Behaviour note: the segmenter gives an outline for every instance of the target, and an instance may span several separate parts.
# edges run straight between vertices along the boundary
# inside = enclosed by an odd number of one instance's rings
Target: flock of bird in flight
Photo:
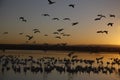
[[[62,28],[57,29],[55,32],[52,33],[55,35],[55,38],[60,39],[62,39],[62,37],[67,37],[72,36],[70,34],[62,32],[65,30]],[[99,14],[96,16],[98,17],[93,20],[98,21],[99,21],[103,18],[105,18],[107,17],[101,14]],[[27,42],[33,39],[35,37],[32,35],[25,35],[25,37],[26,37],[28,41],[25,42]],[[27,19],[25,17],[21,16],[20,18],[19,16],[19,20],[23,22],[27,22]],[[108,30],[100,30],[95,33],[104,33],[108,34]],[[52,16],[51,15],[46,13],[42,14],[41,15],[41,16],[48,17]],[[36,35],[36,33],[40,33],[40,30],[38,29],[33,29],[33,31]],[[48,0],[48,4],[51,5],[56,3],[56,2],[49,0]],[[71,21],[71,19],[67,17],[66,17],[61,20],[70,21]],[[72,22],[71,25],[74,26],[80,23],[78,22]],[[75,4],[69,4],[68,6],[70,7],[75,8]],[[112,27],[114,23],[111,22],[107,24],[107,26],[111,26]],[[56,17],[54,18],[52,18],[52,20],[59,21],[60,19]],[[114,14],[110,14],[109,17],[114,18],[115,18],[115,15]],[[25,33],[19,33],[19,35],[23,35]],[[8,32],[4,32],[3,34],[8,34]],[[44,36],[49,36],[46,34],[44,34]],[[35,41],[34,40],[34,42],[35,42]]]
[[[96,15],[99,17],[94,19],[96,21],[102,20],[100,19],[105,18],[107,17],[101,14]],[[97,33],[104,33],[108,34],[108,30],[101,30],[97,31]],[[106,25],[109,26],[111,26],[112,27],[114,23],[110,22]],[[110,13],[109,17],[114,18],[115,18],[115,15],[111,14]]]

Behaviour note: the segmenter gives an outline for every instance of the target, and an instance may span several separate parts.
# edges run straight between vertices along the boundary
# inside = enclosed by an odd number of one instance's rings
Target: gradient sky
[[[24,36],[27,35],[33,35],[34,37],[33,39],[28,42],[30,43],[34,43],[32,42],[36,41],[36,44],[47,43],[53,44],[59,43],[78,44],[111,44],[120,45],[120,0],[51,0],[56,2],[55,4],[49,5],[47,0],[0,0],[0,43],[12,43],[19,44],[24,43],[29,40]],[[51,34],[56,31],[56,30],[61,28],[65,28],[63,32],[68,33],[72,36],[66,37],[61,38],[63,39],[57,39],[56,40],[55,35]],[[99,21],[96,21],[93,19],[97,18],[97,14],[102,14],[106,16],[106,17]],[[108,30],[110,34],[101,34],[95,33],[99,30]],[[41,33],[34,34],[32,30],[36,28],[39,29]],[[19,16],[20,17],[23,16],[27,21],[26,23],[19,20]],[[108,22],[112,22],[114,23],[113,27],[107,26]],[[68,17],[72,20],[69,21],[65,21],[61,19]],[[50,14],[50,17],[47,17],[40,15],[43,14],[46,13]],[[59,21],[53,21],[52,18],[53,18],[56,17],[60,19]],[[75,8],[72,8],[68,6],[70,4],[75,4]],[[117,17],[113,18],[109,17],[109,14],[113,14]],[[79,24],[72,26],[73,21],[74,22],[79,22]],[[23,35],[19,35],[20,31],[21,32],[25,33]],[[8,34],[3,34],[4,32],[8,32]],[[44,36],[44,34],[48,34],[48,36]]]

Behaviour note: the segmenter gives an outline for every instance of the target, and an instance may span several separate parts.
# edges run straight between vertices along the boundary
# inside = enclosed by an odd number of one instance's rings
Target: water
[[[60,79],[65,80],[120,80],[120,55],[117,53],[107,53],[103,52],[99,53],[94,53],[90,54],[89,52],[72,52],[74,53],[69,56],[67,55],[71,52],[69,51],[51,51],[43,52],[45,51],[27,50],[7,50],[7,51],[3,53],[4,52],[0,51],[0,56],[5,55],[4,57],[0,58],[0,80],[62,80]],[[7,65],[2,65],[6,62],[4,61],[8,61]],[[25,72],[25,68],[29,68],[26,70]],[[91,60],[92,64],[89,63]],[[22,64],[26,62],[26,64]],[[73,58],[71,57],[76,56]],[[14,62],[13,64],[11,63]],[[45,69],[46,66],[46,71]],[[37,69],[39,70],[36,70]]]

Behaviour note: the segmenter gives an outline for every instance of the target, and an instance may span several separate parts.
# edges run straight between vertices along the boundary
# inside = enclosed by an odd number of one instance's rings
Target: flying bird
[[[101,16],[100,18],[95,18],[94,20],[96,21],[101,20]]]
[[[58,32],[60,32],[64,30],[62,27],[61,29],[57,29]]]
[[[49,5],[56,3],[50,0],[48,0],[49,3],[47,4],[51,4]]]
[[[59,18],[52,18],[52,20],[59,20]]]
[[[40,33],[39,29],[33,29],[34,33]]]
[[[8,34],[8,32],[4,32],[3,34]]]
[[[60,34],[57,32],[53,32],[53,34]]]
[[[26,35],[27,38],[28,36],[28,40],[31,40],[33,37],[34,36]]]
[[[74,8],[75,6],[75,4],[70,4],[67,6]]]
[[[60,39],[62,38],[59,36],[54,37]]]
[[[48,36],[46,33],[44,36]]]
[[[34,31],[34,33],[40,33],[40,31]]]
[[[105,31],[97,31],[97,33],[104,33],[108,34],[108,31],[104,30]]]
[[[19,35],[23,35],[23,33],[19,33]]]
[[[101,14],[96,15],[99,16],[101,19],[102,17],[105,18],[107,17]]]
[[[113,17],[115,18],[115,15],[111,14],[108,16]]]
[[[65,18],[62,20],[70,20],[70,18]]]
[[[77,23],[79,22],[76,22],[72,23],[72,26],[79,24]]]
[[[113,26],[114,23],[108,23],[107,25],[109,26]]]
[[[24,22],[27,22],[27,20],[23,17],[20,17],[18,18]]]
[[[105,30],[105,31],[102,32],[108,34],[108,33],[109,32]]]
[[[47,14],[42,14],[42,16],[48,16],[49,17],[51,15]]]

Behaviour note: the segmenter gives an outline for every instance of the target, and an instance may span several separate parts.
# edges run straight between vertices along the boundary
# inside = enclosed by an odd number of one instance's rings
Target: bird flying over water
[[[101,14],[96,15],[99,16],[101,18],[105,18],[107,17]]]
[[[48,0],[49,3],[47,4],[51,4],[49,5],[56,3],[50,0]]]
[[[108,34],[108,31],[104,30],[105,31],[99,30],[101,31],[97,31],[97,33],[104,33]]]
[[[57,29],[58,32],[60,32],[64,30],[62,27],[61,29]]]
[[[72,26],[79,24],[77,23],[79,22],[76,22],[72,23]]]
[[[19,35],[23,35],[23,33],[19,33]]]
[[[33,29],[34,33],[40,33],[39,29]]]
[[[51,15],[47,14],[42,14],[42,16],[48,16],[49,17]]]
[[[60,39],[62,38],[59,36],[54,37]]]
[[[65,18],[62,20],[70,20],[70,18]]]
[[[70,4],[67,6],[74,8],[75,6],[75,4]]]
[[[113,26],[114,23],[108,23],[107,25],[109,26]]]
[[[100,18],[95,18],[94,20],[96,21],[101,20],[101,16]]]
[[[57,32],[53,32],[53,34],[60,34]]]
[[[24,22],[27,22],[27,20],[23,17],[20,17],[18,18]]]
[[[27,38],[28,36],[28,40],[31,40],[33,37],[34,36],[26,35]]]
[[[3,34],[8,34],[8,32],[4,32]]]
[[[111,14],[108,16],[113,17],[115,18],[115,15]]]
[[[59,18],[52,18],[52,20],[59,20]]]

